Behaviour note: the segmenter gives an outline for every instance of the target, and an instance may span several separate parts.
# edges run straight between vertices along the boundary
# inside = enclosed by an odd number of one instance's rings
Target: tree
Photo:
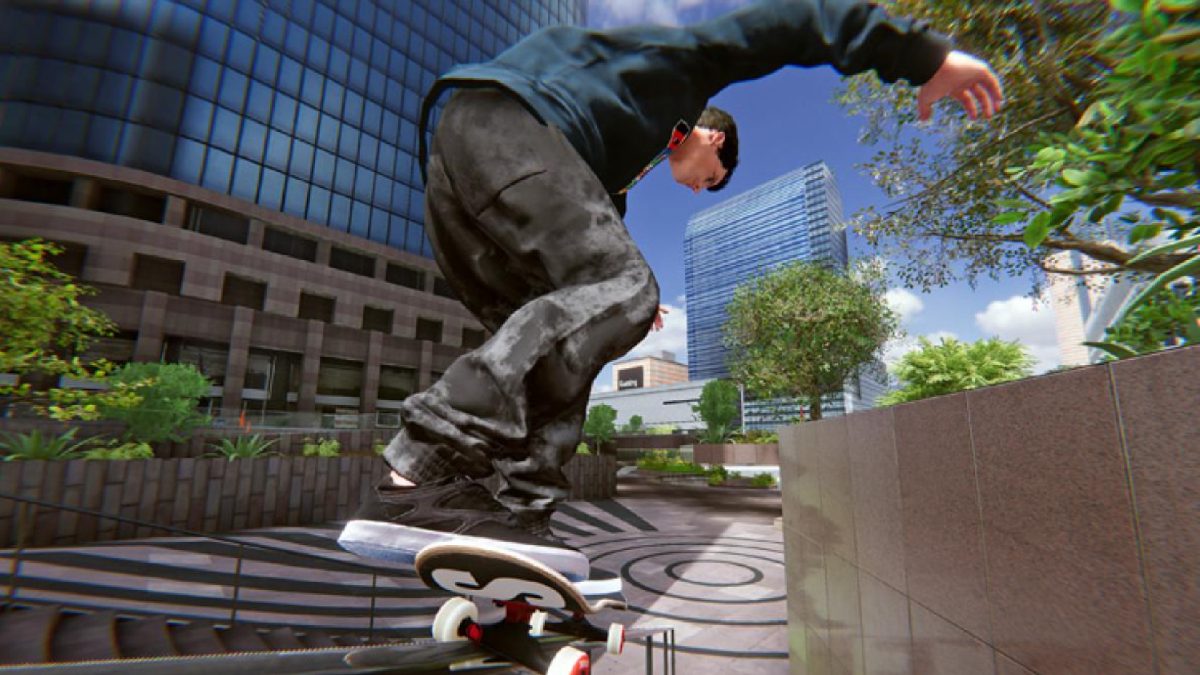
[[[845,381],[861,366],[878,357],[885,343],[897,333],[897,320],[876,285],[852,279],[814,263],[798,262],[778,268],[738,287],[727,309],[729,318],[725,326],[725,341],[730,350],[730,368],[734,378],[744,383],[748,390],[763,398],[799,398],[807,401],[810,420],[821,419],[821,396],[843,389]]]
[[[1117,26],[1140,23],[1112,12],[1106,2],[998,0],[992,2],[893,0],[884,4],[897,14],[929,20],[934,27],[953,34],[957,48],[976,54],[994,66],[1004,84],[1006,101],[1002,113],[989,122],[972,122],[950,104],[939,110],[931,127],[913,135],[915,90],[903,85],[884,85],[871,75],[851,77],[837,99],[850,111],[868,118],[860,140],[881,148],[864,168],[894,201],[884,207],[856,213],[856,228],[891,262],[904,285],[927,290],[963,278],[974,284],[979,276],[1030,275],[1037,291],[1048,272],[1079,273],[1054,267],[1047,257],[1059,251],[1078,251],[1103,264],[1088,274],[1134,271],[1159,274],[1179,263],[1180,256],[1170,251],[1135,260],[1138,242],[1113,242],[1111,227],[1136,228],[1117,219],[1091,218],[1093,209],[1070,214],[1060,208],[1052,220],[1039,220],[1037,229],[1046,231],[1032,249],[1026,245],[1026,216],[1033,218],[1040,206],[1058,207],[1055,197],[1047,198],[1046,175],[1035,172],[1007,173],[1006,169],[1025,165],[1039,154],[1039,137],[1064,137],[1080,126],[1138,124],[1133,118],[1118,120],[1094,106],[1120,76],[1119,55],[1108,37]],[[1181,56],[1172,78],[1164,61],[1151,66],[1169,79],[1144,88],[1129,103],[1161,116],[1165,136],[1188,128],[1196,118],[1194,60],[1185,65]],[[1186,169],[1179,174],[1151,172],[1130,184],[1114,186],[1135,201],[1124,215],[1186,201],[1195,206],[1195,193],[1170,181],[1185,182],[1200,154],[1156,155]],[[1133,139],[1159,133],[1152,127],[1132,131],[1106,162],[1133,164],[1146,158],[1134,158]],[[1194,50],[1193,33],[1176,33],[1166,45]],[[1044,153],[1039,160],[1054,170],[1057,153]],[[1171,5],[1195,7],[1193,0],[1172,0]],[[1114,200],[1103,207],[1115,213],[1122,204]],[[1120,8],[1143,3],[1123,0],[1113,3]]]
[[[706,383],[702,389],[699,403],[691,408],[707,426],[701,437],[702,441],[708,443],[723,443],[732,432],[733,421],[738,417],[740,406],[740,393],[737,385],[727,380],[715,379]]]
[[[100,402],[115,404],[132,401],[133,397],[121,387],[100,391],[55,388],[52,384],[60,377],[103,382],[112,366],[103,360],[87,362],[81,356],[95,339],[114,334],[118,328],[106,315],[81,303],[83,298],[96,292],[55,267],[48,259],[62,252],[62,247],[37,239],[0,244],[0,267],[6,272],[0,279],[0,372],[19,374],[20,384],[0,386],[0,395],[11,403],[24,404],[36,411],[61,419],[97,417]]]
[[[1156,277],[1131,302],[1113,327],[1117,342],[1111,353],[1121,354],[1120,341],[1139,343],[1138,333],[1147,333],[1151,339],[1141,341],[1144,349],[1162,349],[1165,337],[1177,345],[1200,340],[1198,305],[1166,290],[1173,284],[1187,285],[1200,274],[1200,102],[1195,95],[1200,85],[1200,0],[1135,2],[1113,0],[1113,7],[1126,12],[1123,24],[1101,42],[1100,51],[1114,64],[1073,129],[1045,134],[1034,147],[1034,161],[1009,170],[1010,176],[1054,186],[1053,197],[998,203],[1012,209],[999,217],[1025,222],[1025,243],[1034,250],[1084,222],[1099,222],[1129,202],[1141,208],[1121,215],[1128,250],[1144,249],[1126,260],[1116,259],[1109,271],[1132,270],[1156,272]],[[1165,237],[1149,250],[1145,245]]]
[[[128,440],[141,443],[152,443],[170,439],[179,441],[186,432],[208,421],[208,417],[197,410],[198,399],[208,394],[211,385],[208,379],[192,364],[130,363],[121,367],[110,376],[110,382],[138,395],[138,400],[135,404],[101,405],[101,413],[106,418],[126,423],[126,436]]]
[[[903,386],[883,396],[876,402],[880,405],[889,405],[957,392],[1024,378],[1031,374],[1033,359],[1019,342],[1007,342],[995,337],[966,344],[953,338],[944,338],[936,345],[923,336],[919,340],[919,348],[904,355],[893,370]]]
[[[611,441],[616,432],[615,420],[617,415],[616,410],[607,404],[601,404],[590,408],[583,427],[584,434],[596,441],[598,451],[605,444]]]
[[[642,433],[644,420],[640,415],[633,415],[627,424],[622,427],[622,432],[631,434]]]
[[[1112,357],[1125,358],[1155,352],[1166,348],[1200,343],[1200,288],[1200,284],[1193,283],[1189,286],[1180,285],[1177,289],[1160,290],[1145,301],[1125,314],[1122,319],[1106,329],[1106,341],[1083,343],[1102,350]]]

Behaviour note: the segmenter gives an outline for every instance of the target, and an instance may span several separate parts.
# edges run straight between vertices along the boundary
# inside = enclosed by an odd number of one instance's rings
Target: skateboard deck
[[[475,544],[446,542],[431,545],[419,552],[415,561],[416,574],[428,587],[444,590],[461,597],[452,598],[439,611],[432,628],[435,638],[441,641],[466,639],[498,657],[547,675],[564,675],[590,672],[590,655],[568,645],[550,653],[563,642],[546,638],[547,632],[590,643],[604,643],[609,651],[620,652],[624,644],[624,627],[614,623],[606,630],[587,621],[586,616],[607,609],[626,608],[619,576],[597,572],[587,581],[573,583],[556,571],[537,561],[506,550]],[[471,598],[489,599],[506,610],[504,620],[483,625],[478,622],[478,609]],[[570,614],[570,619],[547,624],[547,613],[538,609]]]
[[[606,609],[624,609],[626,605],[621,592],[620,578],[615,575],[594,575],[590,581],[573,583],[561,574],[540,562],[503,549],[456,542],[448,542],[430,545],[417,554],[415,565],[416,573],[427,586],[459,595],[490,599],[502,602],[517,602],[540,609],[561,610],[576,615],[587,615]]]

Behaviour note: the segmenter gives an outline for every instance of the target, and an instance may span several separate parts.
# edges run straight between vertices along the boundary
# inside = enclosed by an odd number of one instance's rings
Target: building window
[[[445,279],[441,277],[435,277],[434,282],[434,293],[439,296],[456,300],[459,298]]]
[[[173,295],[179,295],[183,279],[184,265],[182,261],[166,259],[142,254],[136,254],[131,286],[137,289],[151,291],[157,291]]]
[[[422,318],[417,318],[416,339],[430,342],[440,343],[442,338],[443,323],[440,321]]]
[[[387,310],[364,306],[362,325],[363,330],[372,330],[390,334],[392,330],[394,314],[392,310]]]
[[[229,357],[228,345],[172,336],[167,336],[163,342],[162,361],[169,363],[189,364],[196,367],[210,382],[212,386],[223,386]]]
[[[375,258],[337,247],[332,247],[330,254],[330,267],[367,277],[374,277],[375,269]]]
[[[317,241],[295,235],[270,227],[265,227],[262,248],[268,251],[310,262],[316,262]]]
[[[210,236],[241,244],[247,244],[249,235],[249,219],[232,213],[201,206],[192,205],[189,210],[187,228],[193,231]]]
[[[463,348],[468,349],[475,349],[481,346],[485,340],[485,333],[481,330],[466,328],[462,329],[461,343]]]
[[[335,302],[333,298],[328,298],[301,292],[298,317],[304,319],[314,319],[328,323],[332,323],[333,319]]]
[[[231,274],[226,274],[222,293],[221,302],[227,305],[242,306],[261,311],[264,307],[266,288],[266,283],[251,280]]]
[[[361,362],[350,361],[330,358],[321,358],[317,386],[317,394],[324,396],[359,397],[361,392],[363,375],[363,366]]]
[[[419,270],[402,265],[389,263],[386,269],[386,280],[391,283],[420,291],[424,289],[424,272]]]
[[[383,365],[380,369],[378,399],[384,401],[402,401],[416,391],[418,379],[417,369],[409,367],[400,367]]]
[[[61,179],[17,173],[13,175],[6,196],[17,200],[64,205],[69,205],[72,188],[72,181],[68,179]]]
[[[100,188],[97,203],[97,210],[108,213],[154,222],[161,222],[166,205],[166,199],[161,196],[143,194],[122,189],[112,186],[105,185]]]

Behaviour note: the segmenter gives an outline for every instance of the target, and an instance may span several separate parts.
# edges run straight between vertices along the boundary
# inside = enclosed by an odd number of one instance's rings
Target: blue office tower
[[[419,255],[432,255],[423,228],[423,193],[417,161],[417,121],[422,98],[436,77],[456,63],[486,60],[540,26],[585,23],[585,0],[96,0],[89,2],[42,2],[0,2],[0,145],[92,159],[168,176]]]
[[[847,267],[846,232],[838,227],[842,221],[841,199],[833,174],[823,162],[817,162],[763,184],[697,214],[687,224],[684,246],[688,325],[689,380],[729,377],[722,328],[727,318],[726,309],[738,285],[777,266],[797,260],[819,260],[839,270]]]

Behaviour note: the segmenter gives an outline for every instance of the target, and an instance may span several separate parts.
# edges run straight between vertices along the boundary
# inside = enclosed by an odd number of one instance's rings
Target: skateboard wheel
[[[590,659],[587,653],[573,647],[564,647],[557,652],[546,671],[546,675],[590,675]]]
[[[548,616],[546,612],[542,611],[536,611],[530,616],[529,623],[530,628],[529,631],[530,636],[535,637],[539,637],[543,635],[546,621]]]
[[[607,648],[607,652],[611,654],[621,654],[625,643],[625,628],[622,624],[610,624],[608,629]]]
[[[478,609],[473,602],[461,597],[456,597],[450,599],[441,606],[435,616],[432,627],[433,638],[439,642],[449,642],[467,640],[465,636],[460,634],[459,630],[464,621],[469,619],[473,622],[478,621]]]

